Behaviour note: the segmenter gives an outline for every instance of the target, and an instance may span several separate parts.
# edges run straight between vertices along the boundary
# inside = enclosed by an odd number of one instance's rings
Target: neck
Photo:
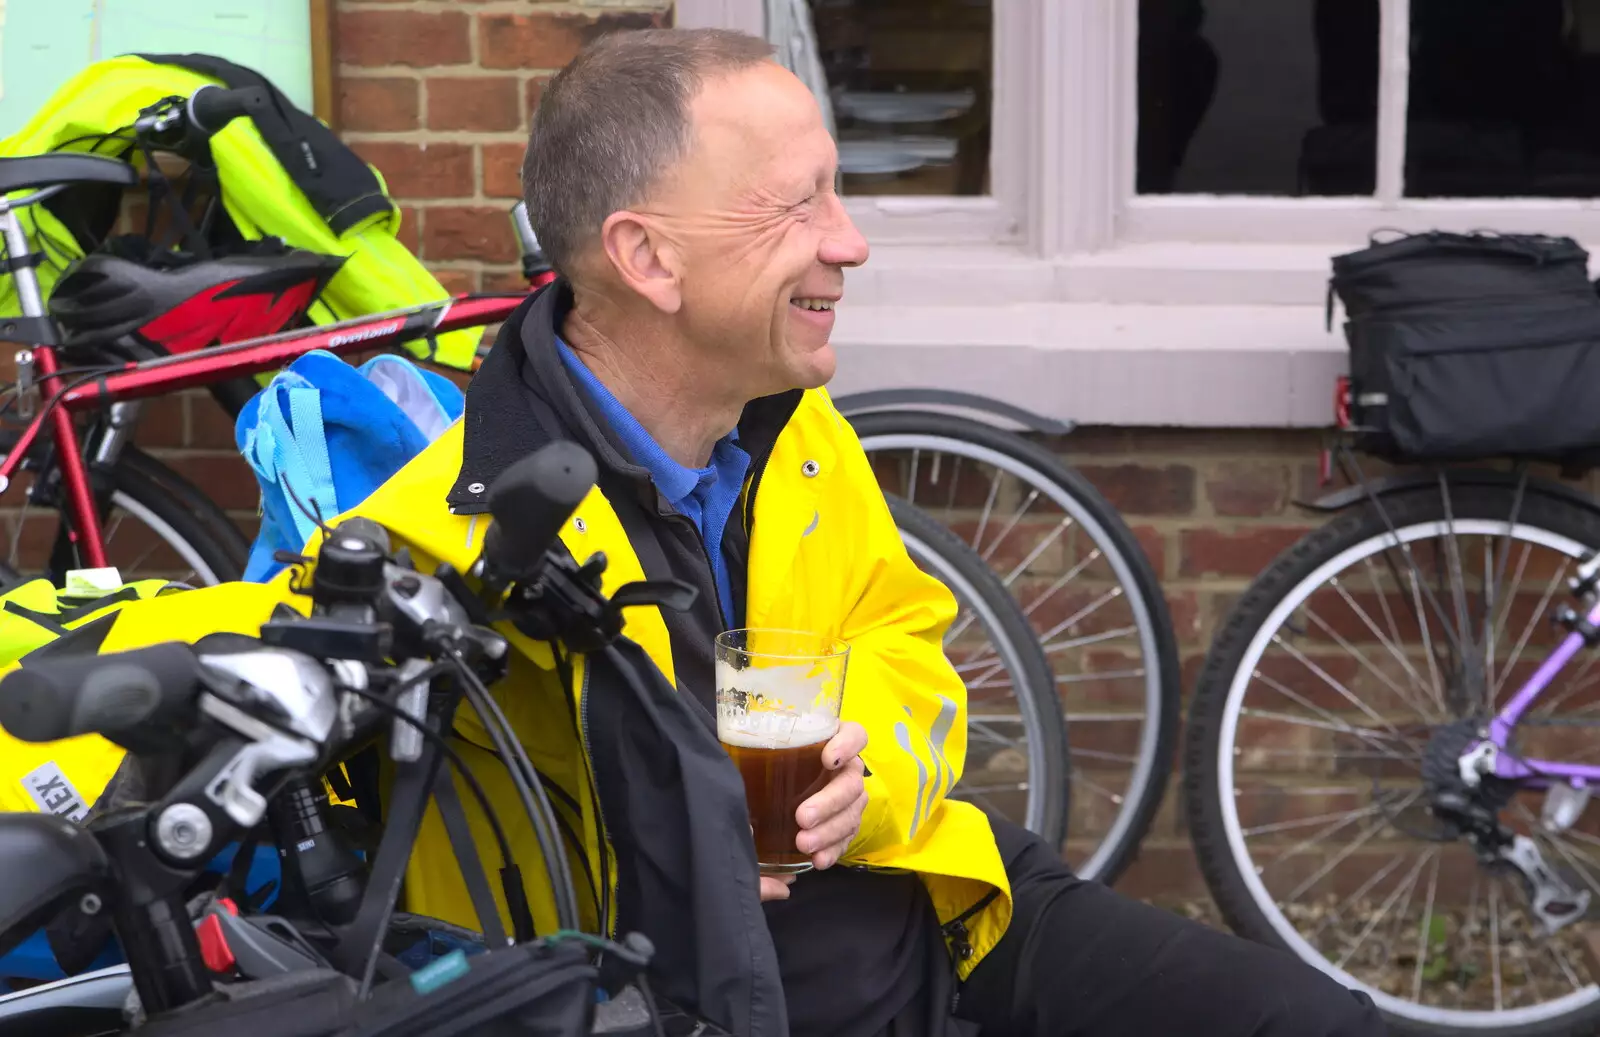
[[[564,322],[561,338],[672,459],[692,469],[708,465],[715,444],[736,426],[746,401],[716,400],[707,394],[707,386],[716,384],[687,360],[685,350],[665,334],[647,330],[624,335],[613,326],[624,322],[604,322],[575,306]],[[627,321],[631,327],[648,327],[641,322]]]

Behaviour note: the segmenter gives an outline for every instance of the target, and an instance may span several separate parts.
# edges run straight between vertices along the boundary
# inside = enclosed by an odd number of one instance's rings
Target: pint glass
[[[759,865],[765,874],[793,874],[810,869],[809,856],[796,849],[798,807],[827,783],[830,773],[823,767],[822,747],[837,732],[849,649],[840,639],[805,632],[764,629],[743,629],[720,633],[715,641],[718,738],[741,772]]]

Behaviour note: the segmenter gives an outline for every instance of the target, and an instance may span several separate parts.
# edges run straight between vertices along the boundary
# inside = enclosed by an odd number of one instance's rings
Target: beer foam
[[[733,717],[719,711],[718,724],[718,739],[727,745],[750,749],[773,749],[802,747],[823,744],[837,732],[841,722],[836,718],[819,715],[795,715],[767,713],[746,714],[741,717]]]

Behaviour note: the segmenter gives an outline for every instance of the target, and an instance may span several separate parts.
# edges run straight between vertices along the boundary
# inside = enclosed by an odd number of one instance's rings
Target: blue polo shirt
[[[716,443],[709,464],[703,468],[689,468],[672,459],[560,337],[556,339],[560,359],[571,377],[586,393],[636,464],[647,470],[658,492],[676,511],[691,520],[700,534],[712,571],[724,621],[731,627],[739,626],[743,618],[732,615],[734,605],[729,572],[722,551],[723,534],[728,521],[737,504],[752,459],[738,446],[737,428]]]

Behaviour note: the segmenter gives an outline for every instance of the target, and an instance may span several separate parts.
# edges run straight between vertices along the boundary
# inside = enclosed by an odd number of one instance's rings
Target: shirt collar
[[[701,469],[690,468],[679,463],[668,454],[563,340],[557,335],[556,344],[561,361],[576,384],[591,400],[601,416],[636,463],[648,471],[657,489],[674,508],[687,498],[701,485],[715,480],[717,453],[721,451],[724,443],[738,443],[737,428],[717,444],[711,464]]]

